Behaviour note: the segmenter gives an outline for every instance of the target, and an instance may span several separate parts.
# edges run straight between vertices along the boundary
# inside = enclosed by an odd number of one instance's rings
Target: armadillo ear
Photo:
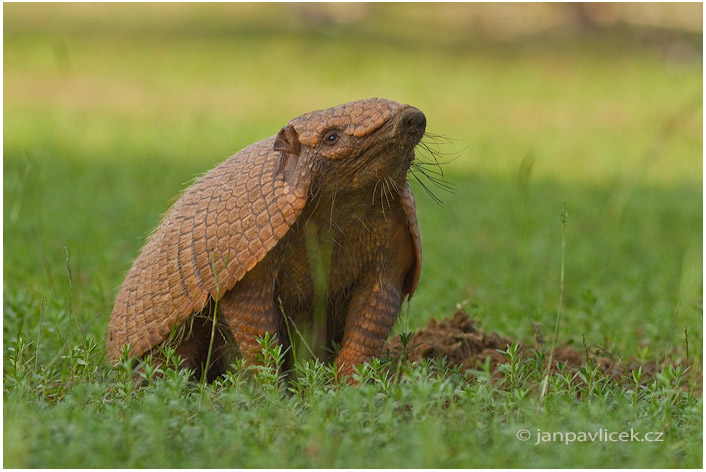
[[[278,151],[295,154],[299,154],[300,150],[300,145],[297,132],[292,125],[287,125],[280,130],[274,142],[273,150]]]
[[[301,146],[298,139],[298,135],[293,126],[287,125],[281,129],[275,139],[273,150],[281,152],[275,165],[275,178],[282,173],[286,181],[291,182],[292,175],[296,166],[296,162],[301,150]]]

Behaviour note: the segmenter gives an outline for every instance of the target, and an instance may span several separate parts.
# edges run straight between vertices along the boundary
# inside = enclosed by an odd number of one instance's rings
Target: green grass
[[[92,7],[11,5],[4,6],[3,327],[4,465],[32,467],[700,467],[702,463],[702,63],[668,54],[671,44],[700,51],[701,38],[612,30],[561,37],[548,35],[498,44],[442,24],[430,7],[383,5],[362,23],[310,30],[285,6],[182,6],[165,13],[157,27],[149,22],[155,6]],[[668,367],[636,384],[629,371],[618,382],[589,366],[580,372],[551,375],[546,397],[541,400],[542,358],[518,359],[508,350],[508,363],[496,380],[479,371],[470,383],[443,363],[387,370],[375,364],[364,374],[371,382],[352,388],[335,384],[324,366],[300,366],[300,376],[285,388],[271,368],[248,374],[238,369],[217,385],[189,384],[186,374],[167,368],[165,377],[137,390],[128,381],[130,368],[109,370],[104,360],[104,338],[115,293],[145,237],[187,181],[248,144],[273,134],[291,118],[307,111],[369,96],[381,96],[416,105],[426,113],[429,131],[453,139],[440,150],[456,159],[445,167],[456,193],[437,192],[444,202],[440,207],[415,184],[425,260],[417,294],[402,315],[397,332],[412,330],[450,313],[462,302],[483,327],[531,344],[533,321],[551,338],[560,294],[563,208],[568,210],[564,290],[558,343],[603,350],[616,358],[691,365],[688,371]],[[602,428],[612,431],[664,431],[663,442],[534,443],[536,430],[594,432]],[[519,428],[533,433],[530,442],[515,439]],[[284,19],[273,27],[272,14]]]

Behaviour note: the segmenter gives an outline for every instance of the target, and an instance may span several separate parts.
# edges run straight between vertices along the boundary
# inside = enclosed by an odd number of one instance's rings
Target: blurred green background
[[[82,328],[103,338],[118,286],[146,236],[188,181],[252,142],[276,133],[292,116],[373,95],[415,105],[426,113],[429,132],[450,138],[439,149],[455,193],[435,192],[445,203],[438,205],[415,184],[424,250],[424,266],[418,292],[405,311],[399,329],[420,327],[431,317],[442,318],[462,302],[485,327],[529,342],[535,321],[547,335],[553,328],[560,292],[562,209],[569,210],[561,342],[596,345],[619,355],[658,358],[669,351],[684,358],[686,328],[692,352],[700,351],[702,315],[702,4],[519,4],[4,4],[4,335],[37,330],[41,303],[47,304],[45,325],[67,330],[71,312],[78,314]]]

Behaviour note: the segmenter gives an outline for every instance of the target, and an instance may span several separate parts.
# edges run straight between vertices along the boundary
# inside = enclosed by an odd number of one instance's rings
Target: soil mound
[[[409,361],[446,357],[449,362],[461,365],[464,369],[476,369],[483,365],[486,358],[490,359],[492,370],[496,367],[498,363],[505,363],[505,356],[497,350],[505,350],[513,341],[494,333],[487,334],[478,327],[478,323],[470,318],[464,310],[459,310],[450,317],[440,321],[430,319],[426,327],[417,330],[407,344],[406,356]],[[397,336],[388,341],[387,347],[391,353],[403,353],[403,344],[401,338]]]
[[[507,357],[497,350],[505,350],[513,343],[518,344],[520,358],[535,357],[531,349],[547,348],[541,334],[535,326],[535,346],[529,346],[493,332],[488,333],[478,327],[478,322],[472,319],[463,309],[459,309],[451,316],[440,321],[431,318],[426,327],[417,330],[407,343],[406,358],[411,361],[446,357],[448,362],[462,366],[462,370],[482,370],[487,359],[490,364],[490,373],[498,374],[497,366],[508,362]],[[585,347],[582,352],[566,345],[554,347],[552,359],[552,370],[556,372],[558,363],[562,363],[564,367],[574,370],[586,365],[598,365],[605,374],[618,378],[641,366],[644,373],[651,377],[659,370],[659,365],[653,362],[647,363],[639,363],[635,361],[624,361],[597,347]],[[399,357],[404,351],[403,344],[400,335],[389,340],[386,347],[392,356]],[[688,364],[682,362],[683,367]]]

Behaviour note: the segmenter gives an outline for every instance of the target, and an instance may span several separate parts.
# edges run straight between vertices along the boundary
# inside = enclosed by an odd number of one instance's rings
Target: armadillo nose
[[[401,121],[403,130],[420,138],[424,133],[426,126],[426,117],[421,111],[413,107],[408,107],[403,113]]]

